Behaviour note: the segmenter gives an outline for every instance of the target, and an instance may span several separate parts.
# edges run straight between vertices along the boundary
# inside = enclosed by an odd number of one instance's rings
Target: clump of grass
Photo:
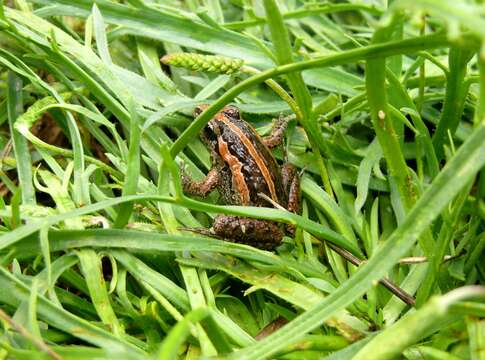
[[[0,7],[1,130],[0,207],[0,358],[176,358],[223,357],[251,359],[274,358],[388,359],[393,358],[482,358],[485,341],[484,277],[485,219],[485,110],[484,23],[480,1],[395,0],[386,9],[382,4],[278,2],[194,1],[186,2],[116,1],[18,0]],[[204,200],[188,198],[181,190],[179,167],[183,164],[190,175],[199,179],[211,168],[210,155],[197,135],[213,115],[228,103],[235,103],[262,135],[278,115],[294,119],[286,134],[286,147],[274,153],[281,162],[286,158],[305,172],[301,184],[303,199],[301,215],[273,209],[221,205],[216,194]],[[184,232],[181,228],[208,227],[217,212],[296,224],[297,233],[271,252]],[[194,120],[192,109],[201,102],[211,104]]]

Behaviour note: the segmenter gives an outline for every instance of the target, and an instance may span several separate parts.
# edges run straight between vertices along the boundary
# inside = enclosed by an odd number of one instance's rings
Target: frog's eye
[[[198,105],[194,110],[194,117],[197,117],[210,105],[204,104],[200,105]]]
[[[223,113],[227,116],[231,118],[239,119],[240,117],[240,111],[237,107],[233,106],[228,106],[223,109]]]

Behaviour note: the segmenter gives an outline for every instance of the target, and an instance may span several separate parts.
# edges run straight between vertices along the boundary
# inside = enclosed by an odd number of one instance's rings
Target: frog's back
[[[230,153],[236,158],[241,167],[234,167],[233,171],[241,171],[237,174],[233,173],[232,180],[236,178],[243,178],[249,193],[249,200],[247,203],[241,202],[242,205],[263,206],[269,206],[268,201],[260,197],[258,194],[263,193],[278,203],[284,206],[285,202],[283,190],[280,178],[280,169],[273,155],[252,126],[240,118],[233,118],[219,117],[221,133],[221,140],[226,143]]]

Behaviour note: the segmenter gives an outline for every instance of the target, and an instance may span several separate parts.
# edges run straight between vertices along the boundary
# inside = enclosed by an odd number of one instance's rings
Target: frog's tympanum
[[[282,143],[287,122],[280,119],[275,125],[270,135],[264,138],[260,137],[253,127],[242,119],[238,108],[231,106],[225,106],[207,125],[201,133],[201,138],[211,151],[212,163],[212,168],[202,182],[196,182],[183,175],[182,179],[184,190],[187,194],[205,196],[217,188],[225,204],[234,205],[272,207],[276,203],[292,212],[298,213],[300,204],[300,191],[299,178],[295,167],[290,164],[279,166],[270,149]],[[227,215],[220,215],[215,218],[212,229],[213,233],[219,237],[235,242],[247,244],[263,249],[274,249],[281,241],[285,232],[292,235],[294,229],[289,226],[283,227],[277,223],[270,221]],[[208,105],[203,105],[196,108],[195,115],[199,115]]]

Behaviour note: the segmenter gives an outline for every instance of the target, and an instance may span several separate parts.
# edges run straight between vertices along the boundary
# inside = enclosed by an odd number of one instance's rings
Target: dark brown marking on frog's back
[[[237,191],[240,197],[239,202],[242,205],[250,205],[250,192],[246,180],[242,171],[243,164],[239,160],[237,156],[233,155],[229,149],[227,142],[220,138],[218,144],[219,153],[228,166],[232,174],[232,179],[233,185]]]
[[[248,186],[251,190],[253,204],[259,206],[267,206],[267,201],[261,199],[257,194],[261,192],[267,194],[276,202],[281,202],[277,194],[281,192],[281,184],[275,180],[279,178],[279,168],[273,156],[268,148],[263,144],[261,139],[254,129],[242,120],[233,118],[229,120],[224,114],[219,113],[213,121],[219,122],[223,130],[221,135],[228,144],[242,144],[245,146],[230,146],[230,150],[239,160],[243,165],[242,169],[246,172],[246,179],[248,179]]]

